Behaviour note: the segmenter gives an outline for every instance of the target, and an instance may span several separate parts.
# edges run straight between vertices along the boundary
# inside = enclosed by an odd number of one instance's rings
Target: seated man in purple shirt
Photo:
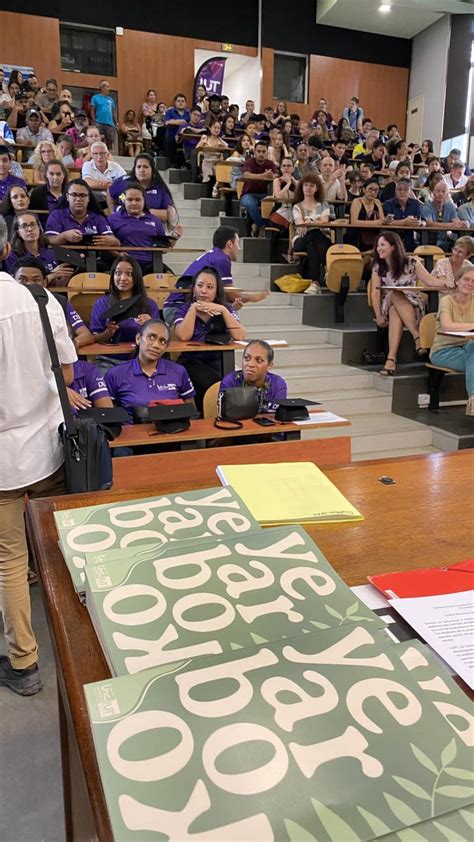
[[[3,199],[9,187],[15,185],[19,185],[26,189],[26,184],[23,179],[11,174],[12,163],[9,152],[8,147],[4,145],[0,145],[0,200]]]
[[[242,361],[242,370],[232,372],[223,378],[219,387],[219,394],[230,387],[256,387],[259,399],[259,413],[274,413],[278,406],[279,402],[287,397],[287,384],[281,376],[271,373],[270,369],[273,367],[274,353],[273,348],[263,340],[253,340],[248,343],[243,352]]]
[[[260,203],[263,196],[267,194],[267,188],[277,172],[277,166],[267,158],[267,144],[259,140],[254,147],[254,157],[245,161],[243,173],[244,182],[240,203],[242,207],[246,209],[252,222],[252,236],[258,236],[264,225],[260,210]]]
[[[230,226],[221,226],[214,231],[212,243],[213,248],[201,255],[191,263],[178,281],[176,286],[181,286],[185,289],[190,289],[192,280],[203,268],[210,267],[218,273],[226,289],[226,299],[233,304],[235,309],[240,309],[244,303],[263,301],[268,295],[267,291],[248,293],[237,292],[231,289],[233,284],[232,271],[232,262],[236,262],[240,248],[238,230]],[[166,322],[170,325],[174,324],[176,311],[179,306],[189,301],[189,295],[173,291],[167,299],[163,308],[163,314]]]
[[[161,401],[181,399],[186,402],[192,402],[195,394],[193,385],[184,367],[163,357],[167,351],[170,340],[170,329],[160,319],[150,319],[138,330],[136,336],[137,356],[133,359],[107,371],[105,375],[106,385],[115,404],[127,410],[131,423],[133,423],[133,407],[147,407],[151,401]]]
[[[416,199],[410,198],[411,184],[410,179],[402,178],[395,184],[395,198],[386,200],[383,205],[384,213],[386,217],[390,217],[399,224],[404,224],[411,225],[419,223],[421,218],[421,203]],[[398,230],[397,232],[400,236],[407,252],[412,252],[415,247],[415,240],[413,230]]]

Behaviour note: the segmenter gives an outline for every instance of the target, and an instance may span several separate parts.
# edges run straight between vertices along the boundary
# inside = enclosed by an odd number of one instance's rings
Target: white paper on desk
[[[294,421],[293,423],[299,426],[314,424],[328,424],[338,422],[344,422],[348,420],[328,411],[323,412],[315,412],[309,414],[309,419],[298,421]]]
[[[287,346],[287,341],[280,339],[264,339],[264,341],[268,344],[273,347],[278,346]],[[235,344],[241,345],[245,347],[250,340],[236,340]]]
[[[398,598],[389,601],[392,606],[455,671],[468,685],[472,689],[474,689],[474,590],[464,592],[413,598]]]

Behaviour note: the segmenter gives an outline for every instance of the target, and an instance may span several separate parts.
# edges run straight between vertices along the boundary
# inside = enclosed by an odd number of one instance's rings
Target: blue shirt
[[[410,216],[420,220],[422,204],[417,200],[409,197],[403,210],[397,197],[385,201],[383,204],[384,215],[392,214],[395,220],[400,220],[405,219]],[[402,240],[407,251],[413,251],[415,247],[415,243],[414,232],[410,230],[403,231],[400,229],[396,232]]]
[[[74,379],[71,385],[71,388],[85,398],[93,402],[99,398],[109,397],[109,393],[106,386],[103,375],[95,365],[85,361],[79,360],[74,363]]]
[[[89,328],[92,333],[100,333],[104,331],[109,321],[107,314],[114,299],[109,295],[104,295],[97,299],[94,304],[92,310]],[[118,322],[119,326],[111,341],[114,344],[125,342],[134,342],[137,333],[141,326],[139,322],[134,318],[129,318]],[[148,311],[152,319],[160,319],[158,305],[151,299],[147,297]]]
[[[271,372],[267,372],[263,386],[257,389],[259,400],[259,412],[264,413],[275,412],[281,400],[287,399],[287,385],[285,381],[282,377]],[[219,393],[229,388],[241,387],[245,385],[244,382],[243,372],[241,370],[228,373],[222,380],[219,387]]]
[[[70,230],[79,230],[85,236],[94,236],[100,234],[112,234],[111,228],[103,215],[93,211],[88,212],[84,220],[80,223],[74,218],[69,208],[64,208],[53,211],[48,218],[46,235],[54,235]]]
[[[190,112],[188,108],[185,109],[183,113],[179,112],[175,107],[169,107],[165,113],[164,118],[165,124],[169,120],[186,120],[186,122],[189,122],[190,116]],[[170,126],[166,126],[166,140],[173,140],[181,126],[177,125],[172,125]]]
[[[133,423],[132,406],[148,406],[151,401],[177,399],[189,400],[194,397],[195,391],[188,374],[183,366],[165,359],[161,357],[158,362],[155,371],[149,376],[143,371],[137,358],[126,362],[106,372],[105,380],[109,393],[116,404],[126,409],[130,418],[130,423]]]
[[[220,275],[225,286],[232,285],[233,281],[232,276],[232,262],[229,255],[225,254],[223,250],[218,248],[214,248],[203,254],[190,264],[182,275],[191,278],[206,267],[210,267],[216,270]],[[176,308],[177,304],[189,303],[189,294],[185,295],[178,292],[173,292],[167,299],[164,306],[168,311],[167,318],[170,322],[174,322],[174,313],[171,318],[171,308]]]
[[[432,200],[423,204],[421,213],[424,220],[428,222],[439,222],[448,223],[458,218],[456,206],[450,201],[446,201],[443,206],[440,212]],[[448,231],[444,230],[439,232],[436,240],[436,244],[441,247],[448,245],[453,242],[448,236]]]
[[[95,110],[95,122],[101,124],[105,124],[113,126],[115,125],[113,114],[115,107],[115,100],[110,96],[105,96],[101,94],[95,94],[91,100],[91,104]]]
[[[145,190],[146,199],[146,203],[149,209],[166,209],[172,202],[170,196],[164,188],[159,185],[152,185]],[[114,181],[107,190],[116,207],[123,202],[124,192],[129,183],[134,183],[132,176],[122,176]]]
[[[165,236],[164,228],[160,219],[146,211],[139,217],[130,216],[124,208],[119,208],[119,210],[111,214],[108,218],[108,222],[114,234],[120,241],[121,245],[134,247],[145,246],[152,247],[156,244],[157,238]],[[136,260],[142,263],[150,263],[152,260],[152,253],[144,251],[130,253]]]
[[[0,201],[4,197],[9,187],[14,186],[20,186],[27,190],[27,185],[23,179],[13,175],[8,174],[6,178],[0,181]]]

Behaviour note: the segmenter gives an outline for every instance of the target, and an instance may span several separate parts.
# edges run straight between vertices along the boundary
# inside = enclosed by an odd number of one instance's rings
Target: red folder
[[[368,577],[369,581],[389,599],[429,596],[474,590],[474,558],[446,568],[433,568],[417,569],[408,571],[377,575]]]

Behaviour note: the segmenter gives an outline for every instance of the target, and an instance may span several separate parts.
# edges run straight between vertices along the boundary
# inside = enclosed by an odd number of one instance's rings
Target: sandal
[[[429,353],[428,349],[424,348],[421,347],[420,343],[420,339],[419,335],[415,337],[414,338],[416,354],[418,358],[425,358],[428,354]]]
[[[389,377],[393,377],[396,371],[396,359],[387,357],[385,365],[380,371],[379,374],[382,376]],[[389,361],[394,362],[394,364],[393,368],[388,368],[387,369],[386,364]]]

